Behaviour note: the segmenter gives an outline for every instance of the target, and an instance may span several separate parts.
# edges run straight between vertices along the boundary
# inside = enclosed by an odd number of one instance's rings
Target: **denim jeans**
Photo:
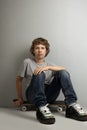
[[[34,104],[35,104],[36,107],[42,106],[48,103],[52,103],[56,100],[60,93],[60,91],[61,89],[63,93],[65,98],[65,102],[68,106],[69,105],[72,103],[76,102],[77,98],[76,94],[74,90],[73,86],[71,82],[70,75],[67,71],[63,70],[59,71],[55,71],[54,78],[53,80],[49,85],[45,84],[45,75],[43,71],[42,73],[37,75],[33,75],[31,82],[29,86],[26,91],[26,97],[28,101]]]

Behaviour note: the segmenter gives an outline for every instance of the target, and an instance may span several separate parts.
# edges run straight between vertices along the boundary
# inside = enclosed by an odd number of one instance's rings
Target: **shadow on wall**
[[[2,75],[0,81],[0,107],[13,107],[13,101],[12,103],[13,98],[17,98],[16,85],[16,76],[19,68],[24,59],[29,57],[31,58],[32,56],[29,51],[29,48],[28,50],[24,50],[24,52],[19,53],[21,54],[16,53],[15,55],[12,55],[12,60],[8,59],[9,61],[7,64],[8,64],[6,68],[6,64],[5,67],[3,62],[2,64],[2,68],[1,71]]]

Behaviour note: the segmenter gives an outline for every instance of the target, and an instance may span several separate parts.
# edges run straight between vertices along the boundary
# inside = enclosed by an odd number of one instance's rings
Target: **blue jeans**
[[[26,97],[28,101],[34,104],[35,104],[36,107],[42,106],[48,103],[52,103],[56,100],[60,93],[61,88],[65,98],[65,101],[66,105],[70,105],[72,103],[76,102],[77,98],[77,97],[72,84],[70,79],[70,75],[67,71],[63,70],[59,71],[55,71],[54,77],[53,81],[48,85],[43,83],[45,83],[45,75],[43,71],[42,73],[37,75],[33,75],[31,82],[29,86],[26,91]]]

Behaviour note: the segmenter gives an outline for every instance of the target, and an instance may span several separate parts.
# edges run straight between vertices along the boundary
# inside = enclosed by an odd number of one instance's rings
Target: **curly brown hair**
[[[46,53],[45,58],[47,56],[50,51],[50,45],[47,40],[41,37],[39,38],[37,38],[32,41],[32,44],[30,49],[31,55],[32,53],[34,57],[35,54],[34,53],[33,54],[34,50],[35,45],[37,45],[41,44],[45,46],[46,48]]]

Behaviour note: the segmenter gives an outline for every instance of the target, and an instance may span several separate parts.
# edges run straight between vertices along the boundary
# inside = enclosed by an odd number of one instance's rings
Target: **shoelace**
[[[82,115],[87,115],[87,111],[80,106],[80,104],[76,104],[73,106],[78,113]]]
[[[49,116],[53,116],[50,110],[47,106],[49,105],[47,104],[44,106],[40,107],[40,111],[42,112],[44,116],[49,117]]]

